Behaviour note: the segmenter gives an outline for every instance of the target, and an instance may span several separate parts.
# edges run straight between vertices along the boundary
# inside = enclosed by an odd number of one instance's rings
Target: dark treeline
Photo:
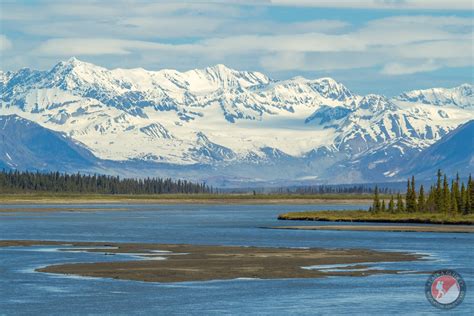
[[[11,171],[7,172],[4,169],[0,174],[0,193],[18,193],[42,191],[47,192],[80,193],[117,194],[165,194],[184,193],[188,194],[205,193],[212,193],[213,189],[203,184],[199,184],[183,180],[177,180],[157,178],[135,179],[126,178],[122,179],[118,176],[96,175],[70,174],[65,174],[57,172],[48,173]]]
[[[400,194],[391,197],[388,204],[379,198],[380,191],[375,186],[373,204],[368,210],[375,213],[381,213],[385,212],[392,213],[442,213],[448,215],[461,215],[474,214],[473,204],[474,198],[474,183],[470,174],[466,184],[460,181],[459,175],[454,179],[448,182],[447,175],[438,170],[436,183],[427,190],[421,185],[418,192],[416,191],[415,178],[413,177],[407,181],[407,188],[405,198]]]

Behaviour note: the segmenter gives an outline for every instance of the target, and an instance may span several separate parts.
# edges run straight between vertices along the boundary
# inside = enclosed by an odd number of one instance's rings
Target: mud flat
[[[81,242],[69,242],[25,240],[4,240],[0,242],[0,247],[58,246],[59,251],[81,251],[101,253],[108,255],[128,255],[133,256],[129,261],[64,264],[53,265],[35,270],[50,273],[154,282],[177,282],[219,280],[242,278],[275,279],[302,278],[315,278],[331,276],[364,276],[376,274],[390,274],[401,272],[396,270],[379,270],[369,265],[384,262],[396,262],[422,260],[421,255],[399,252],[390,252],[356,249],[333,249],[269,248],[229,246],[187,245],[169,244],[125,243]],[[342,267],[328,270],[323,267],[333,265]],[[345,265],[354,266],[350,269],[344,269]]]

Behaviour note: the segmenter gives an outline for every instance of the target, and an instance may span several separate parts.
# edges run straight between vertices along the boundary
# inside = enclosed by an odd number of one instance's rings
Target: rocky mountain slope
[[[68,172],[86,171],[96,166],[98,161],[95,157],[80,144],[77,143],[63,134],[46,129],[35,123],[21,118],[15,115],[0,116],[0,168],[11,169],[25,169],[50,170]]]
[[[413,157],[405,167],[403,171],[407,175],[412,174],[416,174],[428,177],[434,170],[441,169],[450,174],[454,174],[458,172],[465,177],[474,170],[474,119],[457,128],[428,148]]]

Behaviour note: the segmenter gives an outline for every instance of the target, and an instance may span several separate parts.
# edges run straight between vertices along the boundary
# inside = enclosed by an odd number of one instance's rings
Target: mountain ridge
[[[427,148],[460,125],[474,118],[472,85],[466,84],[451,89],[439,88],[409,91],[392,98],[374,94],[358,95],[333,78],[308,79],[299,77],[280,81],[272,79],[259,72],[237,71],[221,65],[181,72],[168,69],[150,72],[141,68],[111,70],[72,58],[46,71],[26,69],[0,74],[0,90],[1,94],[0,115],[16,114],[51,130],[63,133],[85,145],[97,158],[121,162],[140,161],[178,165],[207,165],[215,169],[228,168],[231,176],[257,177],[257,169],[251,166],[265,166],[278,177],[304,177],[303,171],[325,182],[330,176],[329,168],[343,172],[351,169],[351,182],[396,177],[405,158]],[[363,165],[374,166],[369,173]],[[287,175],[274,168],[287,169]]]
[[[424,176],[428,176],[433,170],[440,169],[449,174],[453,174],[458,173],[466,175],[473,171],[474,167],[474,119],[461,125],[457,128],[431,146],[417,154],[408,162],[404,169],[405,175],[416,174]],[[422,164],[419,163],[422,160]]]
[[[3,167],[10,169],[49,170],[62,171],[85,171],[95,166],[98,162],[97,158],[92,155],[83,144],[78,143],[61,133],[56,132],[43,128],[34,122],[22,118],[16,115],[10,115],[6,116],[0,116],[0,155]]]

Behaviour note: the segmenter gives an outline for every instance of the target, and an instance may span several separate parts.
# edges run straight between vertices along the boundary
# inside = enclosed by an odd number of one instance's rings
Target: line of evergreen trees
[[[119,194],[150,194],[183,193],[187,194],[208,193],[212,193],[213,189],[203,184],[194,183],[186,180],[177,180],[157,178],[136,179],[126,178],[122,179],[117,176],[72,174],[65,174],[57,172],[48,173],[11,171],[7,172],[4,169],[0,174],[0,193],[18,193],[42,191],[47,192],[80,193]]]
[[[455,180],[451,180],[450,186],[446,174],[438,170],[436,184],[431,186],[427,194],[422,184],[417,193],[413,175],[407,182],[407,188],[405,198],[399,193],[395,197],[392,195],[387,205],[384,200],[380,200],[378,187],[375,187],[373,204],[369,209],[370,212],[377,213],[414,213],[418,212],[425,213],[441,213],[454,215],[463,214],[461,215],[474,214],[473,204],[474,200],[474,183],[470,174],[466,185],[460,181],[459,175],[457,175]]]
[[[315,185],[313,186],[300,186],[293,188],[280,188],[274,191],[277,193],[284,194],[289,194],[293,193],[300,194],[364,194],[370,194],[374,192],[374,189],[372,185]],[[384,194],[392,194],[395,190],[388,188],[378,188],[378,192]]]

